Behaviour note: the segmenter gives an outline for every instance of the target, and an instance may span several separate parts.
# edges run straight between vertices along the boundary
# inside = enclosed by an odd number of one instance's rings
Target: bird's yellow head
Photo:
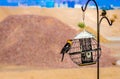
[[[67,44],[68,42],[71,46],[72,43],[72,40],[67,40]]]

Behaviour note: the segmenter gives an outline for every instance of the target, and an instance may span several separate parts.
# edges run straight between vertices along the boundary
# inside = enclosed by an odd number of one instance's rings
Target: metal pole
[[[83,10],[83,5],[82,8],[83,13],[86,9],[89,2],[92,1],[95,3],[97,12],[97,49],[99,49],[100,44],[98,43],[100,43],[99,39],[100,41],[99,34],[100,34],[99,27],[99,11],[98,6],[95,0],[88,0]],[[97,79],[99,79],[100,78],[99,73],[100,72],[99,69],[99,50],[97,50]]]
[[[100,51],[99,53],[100,43],[100,24],[101,22],[104,18],[108,21],[109,25],[112,25],[112,21],[111,23],[108,18],[105,16],[103,16],[100,20],[99,22],[99,11],[98,6],[95,0],[88,0],[87,3],[86,2],[84,9],[83,6],[81,7],[83,12],[85,12],[86,9],[89,2],[92,1],[94,2],[96,7],[97,13],[97,50],[98,48],[97,53],[97,79],[100,79],[99,73],[100,75],[100,70],[99,67],[100,67],[99,64],[100,66],[99,59],[99,55]]]

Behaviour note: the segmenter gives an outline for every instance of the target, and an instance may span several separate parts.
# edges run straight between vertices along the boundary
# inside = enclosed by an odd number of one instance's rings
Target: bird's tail
[[[62,62],[64,58],[64,54],[66,53],[62,53],[61,63]]]

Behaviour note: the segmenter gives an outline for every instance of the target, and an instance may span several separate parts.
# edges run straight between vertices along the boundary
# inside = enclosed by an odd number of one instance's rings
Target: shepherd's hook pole
[[[97,53],[97,79],[100,79],[99,73],[100,73],[99,69],[100,71],[99,66],[99,55],[100,51],[99,53],[100,43],[100,29],[99,31],[100,27],[100,24],[103,19],[106,19],[108,21],[109,25],[112,25],[112,21],[111,23],[108,18],[106,16],[102,16],[102,17],[99,21],[99,11],[98,6],[95,0],[88,0],[84,7],[83,6],[81,7],[83,12],[85,12],[88,4],[90,1],[93,1],[95,4],[97,12],[97,50],[98,48]]]

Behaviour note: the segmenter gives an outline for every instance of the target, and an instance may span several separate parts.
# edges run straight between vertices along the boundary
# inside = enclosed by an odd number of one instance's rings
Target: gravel
[[[66,42],[67,39],[70,39],[74,37],[77,33],[74,29],[70,28],[69,26],[60,21],[55,18],[46,16],[30,15],[11,15],[1,22],[0,23],[0,64],[11,65],[18,65],[18,66],[22,65],[29,66],[33,66],[43,68],[74,68],[79,67],[71,61],[70,57],[67,55],[65,55],[65,58],[63,62],[61,62],[61,57],[60,52],[62,48]],[[105,47],[103,47],[103,50],[101,60],[101,66],[109,66],[113,65],[110,63],[114,60],[109,54],[110,50]]]

